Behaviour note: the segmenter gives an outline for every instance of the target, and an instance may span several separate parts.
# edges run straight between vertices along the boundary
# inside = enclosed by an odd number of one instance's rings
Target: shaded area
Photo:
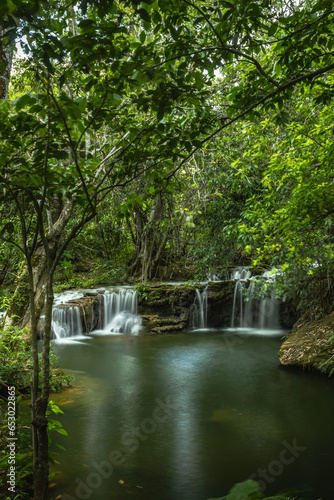
[[[52,491],[52,498],[65,493],[77,498],[76,488],[89,489],[94,500],[104,500],[113,495],[120,500],[128,498],[175,500],[202,500],[224,494],[235,483],[255,474],[255,479],[261,481],[260,470],[266,470],[270,481],[266,481],[265,493],[269,495],[288,488],[301,489],[305,498],[332,500],[331,459],[334,440],[331,430],[334,407],[333,393],[334,383],[317,375],[281,368],[277,356],[282,332],[252,335],[250,331],[210,331],[169,336],[148,337],[105,336],[87,340],[79,344],[61,344],[55,347],[63,368],[76,370],[78,387],[56,397],[65,412],[62,422],[70,437],[59,440],[69,451],[61,456],[61,465],[56,467],[61,473]],[[283,457],[290,460],[281,470]],[[295,449],[296,457],[289,449]]]

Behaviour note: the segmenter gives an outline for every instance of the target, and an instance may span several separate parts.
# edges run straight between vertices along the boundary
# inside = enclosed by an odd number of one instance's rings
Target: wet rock
[[[283,343],[279,352],[279,358],[282,365],[294,365],[309,369],[313,369],[331,375],[334,370],[334,312],[320,320],[312,322],[306,322],[298,321],[294,327],[292,333],[288,336],[286,341]]]
[[[215,282],[209,282],[208,291],[208,327],[229,327],[231,323],[235,282],[228,280],[229,281]]]

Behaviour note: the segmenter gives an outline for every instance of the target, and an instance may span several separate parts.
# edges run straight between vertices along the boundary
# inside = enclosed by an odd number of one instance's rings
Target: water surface
[[[56,396],[66,414],[60,419],[70,436],[55,439],[67,448],[67,453],[61,452],[56,470],[61,472],[51,490],[53,498],[61,494],[66,498],[101,500],[117,499],[168,500],[203,500],[224,495],[234,483],[253,477],[262,482],[266,495],[292,489],[307,499],[332,500],[333,443],[332,418],[334,411],[334,382],[322,376],[280,366],[277,354],[281,341],[282,332],[261,332],[204,330],[180,335],[151,336],[98,336],[54,345],[62,368],[76,374],[75,388]]]

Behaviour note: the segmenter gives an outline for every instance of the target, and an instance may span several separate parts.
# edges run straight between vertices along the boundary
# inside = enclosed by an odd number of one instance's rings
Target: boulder
[[[279,354],[279,358],[282,365],[293,365],[302,367],[308,369],[314,369],[323,373],[330,375],[334,372],[334,312],[324,318],[313,322],[307,322],[300,320],[296,323],[292,331],[282,345]]]

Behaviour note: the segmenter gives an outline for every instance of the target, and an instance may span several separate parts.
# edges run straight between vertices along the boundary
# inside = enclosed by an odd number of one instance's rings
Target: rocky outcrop
[[[103,301],[98,297],[102,295],[101,294],[90,292],[86,292],[85,296],[79,299],[74,299],[69,301],[64,304],[57,305],[57,308],[64,308],[70,306],[78,306],[80,309],[80,315],[82,323],[83,332],[88,334],[91,331],[99,327],[99,318],[103,313]]]
[[[143,334],[156,334],[177,333],[187,330],[193,325],[193,318],[192,313],[197,290],[201,293],[206,289],[208,327],[229,327],[231,323],[235,285],[235,281],[228,280],[217,282],[210,282],[206,284],[190,284],[186,283],[174,285],[164,284],[143,284],[137,287],[138,305],[138,314],[143,318]],[[87,333],[98,328],[103,328],[104,307],[103,290],[98,292],[86,292],[84,297],[55,306],[60,309],[69,308],[75,306],[79,307],[83,333]],[[283,322],[282,327],[291,328],[296,318],[294,309],[288,304],[281,304]],[[240,301],[237,301],[235,309],[235,318],[239,318]]]
[[[177,333],[188,328],[190,320],[190,308],[195,296],[195,287],[187,284],[177,285],[153,285],[146,286],[144,293],[139,293],[138,304],[138,313],[143,318],[144,333],[149,334],[154,334]]]
[[[228,280],[230,281],[214,282],[210,282],[208,288],[208,327],[229,327],[231,323],[235,282]],[[238,304],[235,312],[236,316],[239,316]]]
[[[196,285],[183,284],[179,285],[167,285],[150,285],[145,288],[145,291],[139,294],[138,313],[143,317],[144,333],[151,334],[178,333],[189,328],[191,324],[191,309],[195,299],[197,289],[202,293],[207,285],[200,284]],[[223,327],[230,326],[233,302],[234,286],[234,282],[228,281],[220,282],[209,282],[207,290],[208,327]]]
[[[281,347],[279,354],[279,358],[282,365],[293,365],[302,367],[308,369],[314,369],[330,375],[334,372],[334,312],[324,318],[314,322],[310,322],[306,323],[301,320],[296,323],[291,334],[287,338]]]

